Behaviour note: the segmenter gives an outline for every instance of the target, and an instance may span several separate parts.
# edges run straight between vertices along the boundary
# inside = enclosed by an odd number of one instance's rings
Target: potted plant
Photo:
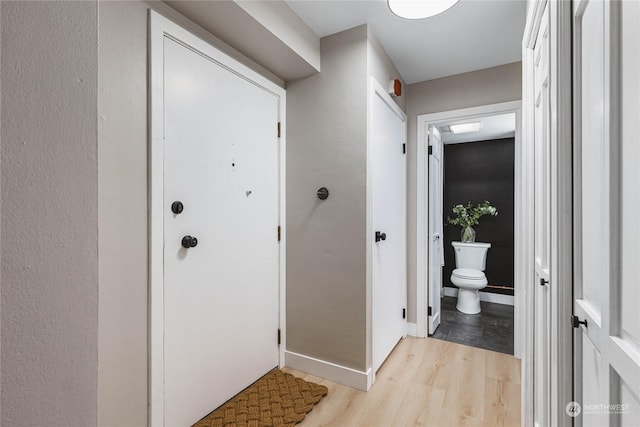
[[[479,220],[482,216],[487,215],[497,216],[498,212],[497,209],[491,205],[487,200],[474,206],[470,201],[466,205],[458,204],[454,206],[452,210],[456,217],[453,218],[447,217],[447,219],[450,224],[457,225],[462,227],[461,240],[464,243],[474,242],[476,233],[472,226],[479,224]]]

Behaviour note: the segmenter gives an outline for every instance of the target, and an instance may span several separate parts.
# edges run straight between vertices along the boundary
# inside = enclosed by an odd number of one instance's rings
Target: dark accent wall
[[[476,232],[476,241],[492,243],[487,256],[487,266],[485,272],[489,285],[514,287],[514,159],[515,153],[514,138],[501,139],[477,142],[444,145],[444,196],[443,200],[444,218],[444,245],[445,261],[443,281],[444,286],[453,287],[450,280],[451,274],[455,266],[455,256],[451,241],[460,241],[461,227],[449,224],[445,218],[453,216],[452,207],[457,204],[465,204],[469,201],[477,203],[487,200],[498,209],[498,215],[494,217],[487,215],[482,217],[474,228]],[[513,295],[513,291],[485,287],[483,291]]]

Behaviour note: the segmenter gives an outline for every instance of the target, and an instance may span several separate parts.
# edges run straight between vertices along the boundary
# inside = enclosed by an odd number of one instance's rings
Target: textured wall
[[[360,370],[365,370],[366,338],[366,257],[365,249],[366,155],[367,27],[359,27],[321,39],[322,72],[314,76],[287,83],[287,350]],[[322,202],[316,196],[317,189],[324,186],[330,190],[330,197]]]
[[[2,115],[1,119],[2,159],[1,225],[2,243],[2,324],[1,339],[2,425],[92,426],[96,424],[97,416],[98,315],[97,140],[97,5],[92,2],[2,2]]]
[[[416,189],[417,157],[416,141],[417,127],[417,115],[440,112],[510,101],[521,99],[522,89],[521,77],[522,73],[521,62],[515,63],[409,85],[407,93],[408,129],[407,169],[408,173],[407,187],[408,191],[408,301],[408,322],[416,322],[416,232],[416,204],[417,196]]]

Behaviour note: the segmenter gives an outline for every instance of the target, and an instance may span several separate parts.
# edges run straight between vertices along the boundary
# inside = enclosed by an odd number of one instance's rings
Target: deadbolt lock
[[[184,207],[183,203],[179,201],[172,202],[171,209],[174,214],[179,214],[183,212]]]

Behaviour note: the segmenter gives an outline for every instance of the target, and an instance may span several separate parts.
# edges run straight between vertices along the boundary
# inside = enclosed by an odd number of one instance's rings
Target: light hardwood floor
[[[328,426],[354,427],[451,426],[518,426],[520,422],[520,360],[509,355],[429,338],[425,339],[408,337],[399,343],[377,374],[375,383],[369,392],[364,392],[288,368],[283,371],[329,387],[329,393],[307,416],[300,426],[305,427]]]

